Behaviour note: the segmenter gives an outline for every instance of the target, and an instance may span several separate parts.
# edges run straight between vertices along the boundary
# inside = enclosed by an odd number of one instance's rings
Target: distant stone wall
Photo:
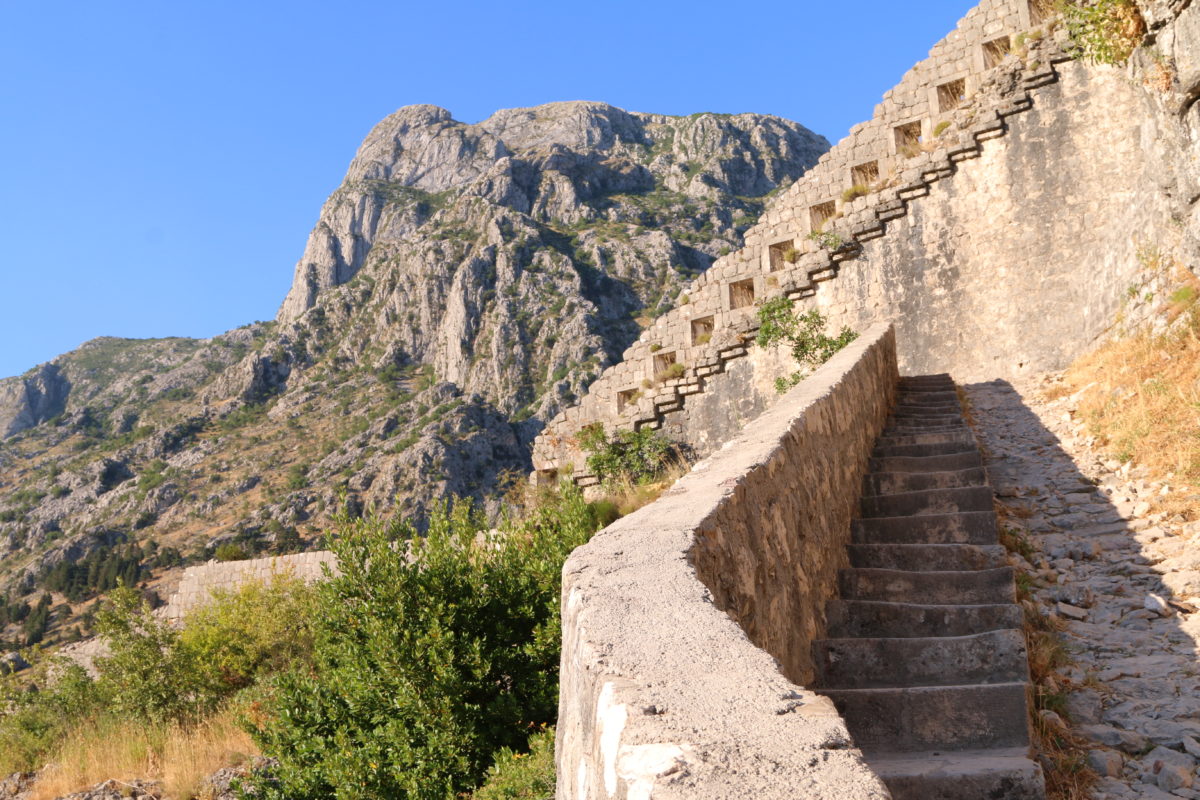
[[[858,330],[884,318],[896,323],[900,369],[913,373],[949,371],[959,380],[1005,377],[1064,366],[1112,327],[1146,270],[1146,255],[1197,237],[1191,219],[1198,169],[1192,153],[1200,124],[1200,103],[1183,123],[1146,82],[1127,70],[1069,61],[1037,9],[1049,4],[1019,0],[985,0],[884,98],[871,121],[858,126],[807,174],[772,203],[759,225],[747,232],[745,249],[719,260],[689,287],[685,304],[660,318],[590,388],[580,404],[551,421],[534,444],[534,468],[547,480],[567,472],[583,485],[592,482],[574,438],[582,426],[599,421],[607,428],[657,428],[704,456],[775,400],[772,379],[795,368],[788,360],[754,347],[755,303],[780,294],[823,312],[834,329],[846,324]],[[1200,10],[1173,11],[1160,1],[1147,14],[1181,14],[1180,21],[1157,29],[1157,53],[1180,65],[1181,94],[1196,96],[1189,48],[1200,47],[1200,27],[1187,21]],[[921,142],[905,143],[905,125],[919,124]],[[662,372],[672,362],[684,365],[678,378]],[[815,230],[829,235],[822,244],[807,237]]]
[[[212,561],[206,564],[186,569],[177,590],[159,613],[165,620],[177,622],[190,611],[211,601],[214,591],[234,591],[251,582],[268,583],[277,576],[286,575],[309,582],[323,578],[325,565],[336,570],[336,558],[331,551],[314,551],[299,554],[238,561],[220,562]]]
[[[894,332],[885,324],[873,327],[677,483],[660,500],[613,524],[571,555],[563,569],[563,648],[556,752],[559,800],[710,798],[881,800],[889,794],[851,745],[846,727],[829,701],[802,687],[813,676],[810,643],[824,634],[826,602],[835,594],[838,569],[848,565],[846,544],[869,455],[894,400],[898,376]]]

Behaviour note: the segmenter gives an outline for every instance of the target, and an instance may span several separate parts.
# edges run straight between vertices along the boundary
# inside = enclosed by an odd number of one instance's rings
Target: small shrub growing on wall
[[[792,300],[785,297],[777,297],[763,303],[758,310],[759,330],[756,341],[760,347],[787,346],[796,361],[808,368],[816,368],[858,337],[858,333],[844,326],[835,338],[824,334],[826,320],[817,308],[801,315],[794,313]],[[777,391],[782,393],[798,383],[807,375],[806,369],[795,371],[791,376],[778,378],[775,383]]]
[[[579,446],[587,454],[586,467],[604,482],[625,479],[635,482],[651,479],[663,469],[671,455],[672,447],[669,441],[656,431],[646,428],[639,430],[616,430],[611,439],[600,423],[595,423],[584,428],[579,435]]]
[[[836,250],[842,247],[845,242],[841,236],[836,232],[814,231],[808,234],[807,238],[817,243],[818,246],[828,250]]]
[[[1073,0],[1063,5],[1064,18],[1072,46],[1072,56],[1103,64],[1119,64],[1125,62],[1136,48],[1140,45],[1146,31],[1145,22],[1134,0],[1094,0],[1087,2]]]

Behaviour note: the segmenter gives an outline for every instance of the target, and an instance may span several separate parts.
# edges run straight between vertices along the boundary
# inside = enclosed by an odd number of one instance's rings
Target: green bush
[[[826,320],[817,309],[798,315],[793,311],[794,302],[786,297],[777,297],[763,303],[759,308],[757,314],[760,326],[756,341],[759,347],[787,346],[793,358],[802,365],[809,368],[818,367],[851,342],[859,335],[848,327],[844,327],[835,338],[824,334]],[[806,371],[802,368],[789,376],[776,379],[776,389],[782,394],[805,377]]]
[[[1098,64],[1123,64],[1141,43],[1146,31],[1145,22],[1134,0],[1091,0],[1087,2],[1072,1],[1063,3],[1062,9],[1071,43],[1071,54]]]
[[[178,646],[187,656],[200,678],[200,693],[215,702],[254,683],[259,677],[279,672],[295,664],[307,662],[312,650],[312,621],[315,589],[296,578],[284,573],[270,583],[252,582],[232,592],[214,592],[212,603],[193,610],[186,616],[178,638]]]
[[[5,708],[0,720],[0,774],[36,771],[44,766],[47,754],[74,728],[78,719],[95,712],[101,707],[101,700],[86,672],[78,665],[63,665],[54,681],[40,691],[27,691],[14,680],[6,681],[0,689],[0,707]]]
[[[214,558],[219,561],[233,561],[244,560],[248,558],[247,552],[238,544],[231,542],[226,542],[217,546],[214,551]]]
[[[586,466],[602,481],[626,479],[635,482],[647,480],[660,473],[671,456],[672,445],[664,436],[648,428],[637,430],[616,430],[611,439],[600,423],[594,423],[582,429],[578,437],[579,446],[587,455]]]
[[[535,734],[530,740],[528,752],[515,751],[505,748],[496,755],[494,764],[488,771],[486,782],[472,796],[472,800],[554,800],[556,776],[554,758],[555,730],[551,728]]]
[[[566,555],[595,531],[594,514],[577,489],[565,485],[557,496],[535,508],[524,522],[505,526],[505,533],[484,545],[475,539],[485,523],[467,502],[436,507],[423,539],[407,521],[399,526],[399,542],[380,519],[343,520],[333,545],[341,573],[318,588],[313,665],[282,674],[264,695],[264,713],[254,719],[253,734],[266,754],[280,759],[274,780],[254,787],[264,798],[450,798],[477,785],[500,748],[523,749],[531,729],[554,720],[557,702],[560,570]]]

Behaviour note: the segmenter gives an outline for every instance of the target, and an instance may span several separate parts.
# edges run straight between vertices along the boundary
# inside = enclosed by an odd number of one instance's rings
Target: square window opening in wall
[[[691,337],[693,346],[708,344],[711,340],[715,325],[714,316],[709,316],[691,320]]]
[[[880,174],[878,161],[871,161],[851,168],[851,178],[852,186],[871,188],[879,181]]]
[[[894,135],[897,152],[903,154],[909,154],[919,148],[921,141],[921,121],[915,121],[894,127]]]
[[[755,301],[755,292],[753,279],[745,279],[745,280],[734,282],[729,284],[729,294],[730,308],[735,309],[752,306]]]
[[[653,356],[653,371],[655,375],[668,371],[677,360],[676,354],[673,352],[669,353],[658,353]]]
[[[1010,37],[1005,36],[1000,38],[987,42],[982,45],[985,69],[990,69],[1000,64],[1011,51],[1011,42]]]
[[[809,208],[810,218],[810,226],[812,231],[820,231],[826,223],[835,217],[836,213],[836,205],[835,201],[828,201],[813,206]]]
[[[787,240],[769,246],[768,251],[769,257],[770,271],[776,271],[781,270],[794,263],[798,260],[799,254],[792,240]]]
[[[629,407],[635,405],[641,397],[641,392],[637,389],[631,389],[618,392],[617,397],[617,414],[623,413]]]
[[[937,90],[939,113],[947,113],[961,106],[966,99],[966,83],[964,78],[938,85]]]
[[[1031,25],[1036,26],[1042,25],[1055,14],[1057,4],[1057,0],[1030,0],[1029,5],[1029,14]]]
[[[555,486],[558,482],[558,469],[543,469],[536,472],[538,486]]]

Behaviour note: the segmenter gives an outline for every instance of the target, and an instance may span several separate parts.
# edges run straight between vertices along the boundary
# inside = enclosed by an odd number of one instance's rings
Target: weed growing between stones
[[[1141,43],[1146,31],[1145,22],[1134,0],[1094,0],[1087,2],[1072,1],[1063,3],[1062,10],[1071,44],[1071,52],[1074,57],[1087,59],[1093,63],[1114,65],[1124,63]]]
[[[763,303],[759,308],[757,314],[760,326],[756,341],[760,347],[787,346],[793,358],[804,367],[814,369],[827,361],[838,351],[856,339],[859,335],[848,327],[843,327],[835,338],[824,334],[826,320],[817,308],[800,315],[793,311],[794,302],[786,297],[777,297]],[[797,384],[809,373],[803,368],[789,376],[777,378],[775,383],[776,389],[781,394]]]
[[[637,483],[651,479],[663,470],[674,458],[673,446],[662,434],[648,428],[637,430],[616,430],[611,438],[600,423],[595,423],[582,429],[578,438],[579,447],[587,454],[586,464],[588,469],[606,484],[623,481]]]

